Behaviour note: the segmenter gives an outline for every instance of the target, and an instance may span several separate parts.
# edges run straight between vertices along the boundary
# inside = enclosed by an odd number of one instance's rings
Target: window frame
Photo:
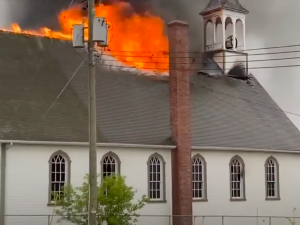
[[[149,200],[148,203],[165,203],[167,202],[166,197],[166,173],[165,171],[166,167],[166,163],[161,155],[157,153],[153,153],[155,154],[150,155],[147,161],[147,176],[148,196]],[[162,181],[161,182],[162,187],[160,189],[161,194],[161,198],[159,199],[150,199],[150,160],[153,158],[157,158],[160,160],[161,170]]]
[[[246,193],[245,176],[245,165],[244,161],[240,156],[236,155],[232,157],[229,162],[229,185],[230,197],[230,201],[246,201]],[[241,168],[241,183],[242,187],[240,188],[241,194],[241,196],[239,197],[233,197],[232,194],[232,184],[231,167],[233,160],[235,160],[239,161]]]
[[[202,198],[195,198],[193,197],[193,201],[196,202],[208,201],[207,194],[207,165],[206,161],[203,156],[199,154],[195,154],[191,159],[192,167],[192,171],[191,169],[192,175],[192,192],[193,190],[193,182],[194,184],[193,175],[193,160],[196,159],[196,158],[201,160],[202,164],[202,183],[203,181],[202,190]],[[193,192],[192,195],[193,196]]]
[[[51,192],[52,174],[52,160],[55,156],[59,155],[63,157],[65,159],[66,167],[67,170],[66,173],[65,185],[70,185],[71,181],[71,160],[68,154],[65,152],[61,150],[57,150],[59,151],[54,152],[50,157],[48,161],[49,166],[49,170],[48,191],[48,206],[52,206],[57,205],[56,203],[51,201]]]
[[[117,154],[113,153],[115,152],[110,151],[108,152],[102,156],[102,158],[100,162],[100,169],[101,179],[101,183],[102,183],[104,178],[103,174],[104,176],[103,169],[103,164],[106,157],[111,157],[115,160],[116,164],[116,173],[114,173],[120,175],[121,173],[121,161]]]
[[[265,167],[265,200],[269,201],[276,200],[280,200],[280,194],[279,171],[279,164],[277,160],[274,156],[271,156],[266,159],[264,167]],[[275,195],[274,197],[268,196],[267,191],[268,193],[267,186],[267,167],[269,160],[272,160],[274,162],[275,168],[275,189]]]

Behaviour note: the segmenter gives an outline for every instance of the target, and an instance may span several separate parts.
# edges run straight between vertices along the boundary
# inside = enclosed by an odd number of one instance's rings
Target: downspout
[[[6,179],[6,144],[2,143],[1,142],[1,147],[0,151],[1,161],[0,165],[1,169],[0,174],[0,223],[1,225],[5,225],[5,197]]]

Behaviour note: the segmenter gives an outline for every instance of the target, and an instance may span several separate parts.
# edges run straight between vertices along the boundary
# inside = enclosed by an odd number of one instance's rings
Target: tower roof
[[[207,14],[207,13],[215,10],[224,9],[232,11],[236,11],[244,14],[248,14],[250,12],[242,6],[239,2],[239,0],[210,0],[210,1],[206,7],[200,14],[202,15]]]

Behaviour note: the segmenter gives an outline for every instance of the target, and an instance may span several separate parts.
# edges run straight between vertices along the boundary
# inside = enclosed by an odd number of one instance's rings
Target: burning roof
[[[84,50],[75,51],[69,41],[71,34],[72,23],[82,23],[81,9],[75,7],[61,12],[59,19],[62,29],[58,32],[42,27],[40,31],[22,31],[16,23],[12,26],[11,31],[18,33],[32,34],[37,36],[20,35],[0,32],[0,66],[1,70],[0,81],[0,140],[9,140],[88,142],[88,94],[87,67],[85,63],[45,117],[45,113],[86,56]],[[253,78],[254,87],[243,81],[225,76],[211,77],[200,75],[191,72],[192,79],[191,92],[191,116],[192,146],[240,147],[264,149],[300,150],[300,135],[297,129],[258,82]],[[97,116],[98,142],[141,144],[170,144],[170,114],[168,77],[161,79],[153,79],[131,71],[104,69],[100,61],[97,65]],[[168,43],[164,31],[164,25],[161,19],[150,14],[142,16],[133,13],[125,18],[120,17],[119,11],[128,5],[119,3],[111,6],[99,6],[96,11],[98,16],[105,16],[112,24],[110,50],[102,59],[107,61],[117,59],[120,63],[142,69],[151,68],[160,72],[166,72],[168,65]],[[51,38],[35,37],[46,36]],[[49,38],[64,39],[55,40]]]
[[[168,43],[167,38],[164,33],[164,21],[160,18],[149,13],[144,13],[142,16],[132,12],[130,4],[122,2],[117,2],[111,5],[100,5],[95,8],[96,16],[106,18],[110,25],[109,37],[109,49],[105,49],[108,53],[104,53],[112,56],[127,66],[133,66],[142,69],[150,69],[157,72],[166,72],[168,69]],[[62,10],[58,17],[59,22],[61,29],[60,31],[54,31],[46,27],[39,28],[41,30],[22,30],[18,24],[12,24],[9,29],[1,29],[10,32],[29,34],[67,40],[71,40],[72,36],[72,25],[84,23],[87,27],[87,20],[83,17],[81,7],[78,5],[66,10]],[[130,14],[124,16],[124,12],[130,11]],[[86,37],[88,31],[86,28]]]
[[[75,76],[49,112],[44,116],[48,109],[82,62],[87,53],[83,49],[76,52],[73,48],[71,42],[38,37],[0,32],[0,66],[1,70],[0,81],[0,140],[7,140],[88,142],[88,87],[87,64],[83,63]],[[282,149],[291,150],[300,149],[300,139],[299,132],[262,87],[254,80],[255,86],[250,86],[243,81],[224,76],[208,77],[192,73],[191,96],[192,146],[208,146]],[[141,144],[170,144],[170,118],[168,77],[157,79],[128,71],[103,69],[102,65],[97,63],[97,112],[98,142]]]

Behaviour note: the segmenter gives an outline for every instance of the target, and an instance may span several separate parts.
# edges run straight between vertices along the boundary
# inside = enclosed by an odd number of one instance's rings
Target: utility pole
[[[96,112],[96,90],[95,57],[95,53],[94,42],[98,43],[99,46],[104,47],[108,46],[107,38],[108,34],[108,26],[107,22],[104,17],[95,17],[95,0],[83,0],[89,4],[84,4],[82,8],[84,10],[88,9],[88,69],[89,91],[89,197],[88,220],[88,225],[97,225],[97,135]],[[85,48],[84,27],[84,22],[81,24],[73,24],[72,35],[72,42],[74,48]],[[101,4],[100,0],[96,0],[97,4]]]
[[[93,26],[95,14],[94,5],[94,0],[88,0],[88,46],[89,74],[89,214],[88,225],[97,225],[97,148],[96,143],[97,145],[96,112],[96,83],[95,68],[94,53]]]

